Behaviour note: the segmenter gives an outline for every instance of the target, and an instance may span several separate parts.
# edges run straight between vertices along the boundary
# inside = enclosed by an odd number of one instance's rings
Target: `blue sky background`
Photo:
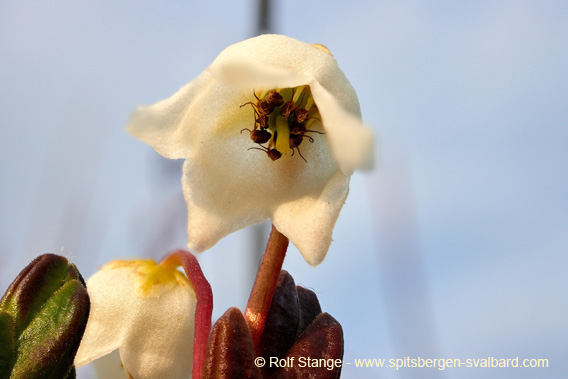
[[[349,198],[336,225],[333,244],[324,263],[312,269],[292,246],[284,265],[299,283],[317,292],[322,308],[343,323],[346,363],[356,358],[549,358],[549,369],[369,369],[344,368],[345,378],[560,378],[567,371],[568,335],[568,175],[568,94],[568,4],[561,1],[464,1],[460,2],[306,1],[274,1],[274,31],[305,41],[327,45],[359,94],[364,120],[374,126],[381,152],[375,171],[354,174]],[[163,2],[141,1],[4,1],[0,3],[0,197],[0,292],[30,260],[46,251],[70,256],[87,278],[110,259],[140,256],[161,257],[171,250],[186,246],[185,211],[180,185],[181,163],[160,158],[151,148],[128,135],[124,128],[134,108],[166,98],[201,72],[223,48],[255,34],[256,1]],[[233,233],[199,258],[215,292],[215,319],[233,304],[244,309],[253,274],[255,228]],[[88,370],[80,370],[79,377],[90,378]]]

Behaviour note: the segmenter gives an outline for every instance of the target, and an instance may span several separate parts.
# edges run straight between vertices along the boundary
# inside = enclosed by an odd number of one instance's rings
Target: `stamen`
[[[295,104],[298,100],[300,97],[300,95],[303,95],[306,88],[306,86],[301,86],[298,91],[295,92],[292,98],[292,102]]]
[[[271,149],[267,151],[268,156],[274,161],[280,158],[282,155],[278,150],[274,149]]]
[[[250,102],[245,103],[240,106],[240,108],[244,107],[246,105],[251,104],[249,105],[253,106],[253,108],[255,111],[256,113],[256,109],[254,103],[253,103],[249,101]]]
[[[291,150],[292,148],[292,152],[291,156],[295,155],[294,154],[294,150],[295,148],[298,152],[301,158],[306,162],[308,161],[302,156],[299,146],[303,140],[303,136],[301,135],[297,135],[291,134],[290,137],[289,142]]]
[[[307,163],[307,161],[303,156],[301,153],[300,149],[298,148],[300,147],[296,147],[296,149],[298,152],[301,158]]]
[[[276,91],[269,91],[265,98],[267,103],[271,105],[272,107],[276,107],[282,105],[284,102],[282,95]]]
[[[298,147],[301,143],[303,139],[303,137],[304,136],[300,135],[291,134],[289,140],[289,144],[292,149]]]
[[[260,150],[265,152],[269,150],[266,148],[262,149],[264,148],[255,147],[251,147],[246,150],[254,150],[252,149]]]
[[[321,122],[322,121],[318,118],[314,116],[310,116],[308,111],[307,110],[302,108],[299,108],[294,111],[294,115],[295,121],[299,123],[303,123],[309,120],[314,119],[315,119]]]
[[[310,109],[311,111],[311,109],[314,104],[313,96],[309,96],[306,104],[305,109],[309,111]]]
[[[327,133],[313,130],[307,130],[303,133],[310,132],[320,134],[325,134]]]
[[[255,130],[251,132],[251,139],[256,143],[260,144],[268,142],[272,136],[271,133],[266,130]]]
[[[296,149],[302,159],[307,162],[299,147],[305,137],[310,143],[314,143],[314,138],[306,133],[326,134],[316,130],[308,129],[308,125],[313,125],[314,120],[321,121],[309,87],[305,85],[293,88],[285,88],[260,91],[260,98],[253,90],[253,95],[256,101],[250,101],[242,105],[241,108],[250,104],[253,109],[254,117],[254,124],[253,129],[245,128],[239,132],[248,131],[253,142],[257,143],[259,147],[253,147],[248,149],[260,150],[265,152],[273,161],[278,159],[292,150],[291,157],[295,154]]]
[[[261,145],[258,145],[262,147],[263,148],[253,147],[249,148],[246,150],[250,150],[254,149],[259,150],[266,152],[269,157],[274,161],[280,158],[282,155],[278,150],[274,149],[268,149]]]
[[[255,112],[259,117],[255,119],[255,130],[256,128],[257,123],[258,125],[261,129],[265,129],[269,127],[267,117],[266,115],[259,115]]]

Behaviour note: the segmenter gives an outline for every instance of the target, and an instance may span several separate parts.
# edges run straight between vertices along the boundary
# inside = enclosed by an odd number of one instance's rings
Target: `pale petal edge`
[[[320,113],[325,130],[328,135],[333,153],[342,171],[346,176],[350,176],[355,169],[371,169],[373,166],[374,158],[373,154],[374,148],[374,137],[371,129],[367,126],[358,118],[346,112],[342,106],[336,101],[335,97],[316,81],[313,81],[309,84]]]
[[[277,208],[272,218],[274,225],[282,234],[286,235],[297,248],[308,263],[313,266],[317,266],[324,260],[332,241],[332,233],[338,217],[349,191],[349,177],[338,171],[332,178],[318,198],[312,198],[306,197],[293,202],[283,204]]]
[[[208,72],[204,72],[183,87],[173,95],[150,106],[140,106],[133,114],[127,128],[132,135],[153,147],[157,152],[167,158],[173,159],[186,158],[189,153],[189,145],[187,141],[188,132],[184,129],[189,126],[183,121],[192,111],[192,105],[199,102],[199,99],[205,95],[213,80]]]

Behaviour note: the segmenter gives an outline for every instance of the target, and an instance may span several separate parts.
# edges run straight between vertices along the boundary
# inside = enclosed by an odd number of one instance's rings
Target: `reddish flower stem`
[[[164,259],[160,264],[182,266],[190,283],[194,290],[197,300],[195,315],[195,322],[193,348],[193,361],[192,378],[198,378],[202,377],[206,356],[208,341],[211,328],[211,318],[213,306],[213,298],[211,288],[209,283],[204,276],[199,264],[194,255],[186,251],[181,250],[177,250]]]
[[[255,351],[259,351],[260,338],[262,334],[277,282],[287,250],[289,240],[272,225],[272,230],[261,262],[257,274],[246,309],[245,316],[252,338]]]

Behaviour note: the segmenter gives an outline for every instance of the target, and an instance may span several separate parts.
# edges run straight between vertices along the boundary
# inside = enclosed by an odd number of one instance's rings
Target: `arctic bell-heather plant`
[[[38,258],[19,275],[0,302],[0,378],[75,378],[75,368],[93,362],[107,378],[201,378],[205,379],[282,378],[340,378],[344,348],[342,324],[323,310],[315,292],[296,285],[291,274],[281,269],[290,240],[311,266],[322,263],[330,247],[334,226],[348,194],[350,178],[354,170],[372,167],[373,137],[369,128],[363,124],[357,95],[329,50],[321,44],[309,44],[281,35],[262,35],[227,47],[204,72],[168,99],[137,109],[127,129],[167,158],[184,159],[182,185],[188,212],[188,247],[197,253],[209,249],[223,237],[242,228],[270,219],[273,227],[245,309],[232,307],[212,324],[213,293],[194,254],[178,249],[160,262],[140,259],[111,261],[85,283],[76,268],[64,258],[48,254]],[[276,359],[291,362],[305,360],[305,365],[266,365]]]

